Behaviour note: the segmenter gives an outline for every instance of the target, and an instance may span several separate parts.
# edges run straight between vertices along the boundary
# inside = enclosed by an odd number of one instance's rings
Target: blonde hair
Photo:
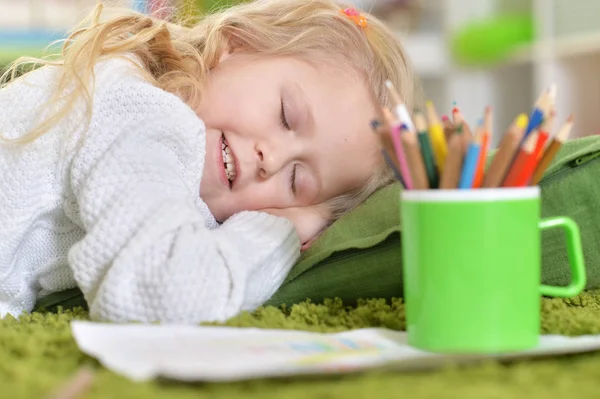
[[[83,26],[74,31],[65,43],[60,57],[52,61],[26,59],[18,60],[4,77],[11,76],[28,64],[59,65],[64,71],[51,101],[61,103],[60,110],[19,140],[24,143],[37,139],[64,117],[82,96],[86,101],[88,119],[91,114],[91,101],[93,89],[93,68],[98,61],[133,53],[141,60],[146,78],[154,85],[177,95],[194,108],[200,100],[205,80],[210,70],[218,65],[221,56],[228,47],[259,55],[304,57],[308,59],[323,58],[336,54],[353,69],[365,77],[366,83],[373,90],[374,100],[381,106],[392,107],[392,102],[385,89],[384,83],[387,78],[399,89],[409,109],[414,106],[420,88],[398,39],[383,23],[367,14],[368,25],[362,29],[340,11],[349,6],[330,0],[255,0],[210,14],[191,27],[166,23],[145,15],[128,12],[101,21],[103,7],[100,3]],[[361,187],[328,201],[334,220],[354,208],[379,188],[394,181],[393,173],[382,159],[369,180]]]

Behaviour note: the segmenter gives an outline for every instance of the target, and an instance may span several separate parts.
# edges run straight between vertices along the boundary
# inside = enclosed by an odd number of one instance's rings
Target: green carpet
[[[268,380],[223,384],[183,384],[166,381],[135,384],[104,369],[94,360],[80,353],[70,333],[69,320],[86,319],[88,314],[81,309],[53,314],[36,313],[22,317],[20,321],[9,318],[0,321],[0,398],[44,398],[62,385],[83,365],[89,365],[96,371],[94,384],[83,398],[167,398],[171,399],[188,398],[261,398],[317,398],[321,399],[374,398],[392,398],[405,397],[413,399],[454,397],[463,399],[508,398],[598,398],[600,389],[600,353],[522,361],[505,364],[490,362],[477,366],[449,367],[437,372],[399,373],[380,371],[348,376],[290,378],[283,380]],[[252,314],[243,314],[229,321],[226,325],[301,329],[315,331],[338,331],[354,328],[381,326],[394,329],[404,329],[404,309],[401,301],[370,300],[361,302],[356,308],[345,308],[339,301],[327,301],[323,306],[304,302],[289,309],[263,308]],[[558,333],[570,335],[600,334],[600,291],[590,291],[574,299],[544,299],[541,308],[543,333]]]

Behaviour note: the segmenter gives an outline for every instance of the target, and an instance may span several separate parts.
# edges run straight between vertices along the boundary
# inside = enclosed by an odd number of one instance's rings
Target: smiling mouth
[[[235,162],[235,159],[227,141],[223,133],[221,137],[222,147],[222,154],[224,167],[226,176],[229,182],[230,189],[234,182],[237,175],[237,170]]]

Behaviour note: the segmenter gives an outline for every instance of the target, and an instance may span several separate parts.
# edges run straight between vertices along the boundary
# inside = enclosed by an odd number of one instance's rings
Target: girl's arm
[[[222,321],[244,310],[251,310],[261,305],[276,291],[299,256],[300,243],[292,223],[286,219],[262,212],[243,212],[235,215],[215,229],[207,228],[206,207],[198,197],[199,186],[198,151],[204,152],[204,126],[192,111],[182,105],[159,112],[146,104],[129,104],[134,114],[143,113],[144,118],[132,118],[117,110],[109,130],[102,133],[92,131],[94,127],[102,131],[102,124],[94,124],[71,164],[71,184],[76,196],[80,222],[86,231],[86,236],[69,251],[69,261],[78,284],[84,293],[93,319],[120,322],[126,321],[196,323],[203,321]]]

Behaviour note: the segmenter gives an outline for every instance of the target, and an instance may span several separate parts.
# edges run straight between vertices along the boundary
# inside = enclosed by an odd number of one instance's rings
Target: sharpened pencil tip
[[[572,114],[570,115],[569,116],[567,120],[569,123],[573,123],[574,119],[574,115]]]
[[[557,89],[557,85],[554,83],[549,86],[548,91],[551,98],[554,99],[556,98]]]

